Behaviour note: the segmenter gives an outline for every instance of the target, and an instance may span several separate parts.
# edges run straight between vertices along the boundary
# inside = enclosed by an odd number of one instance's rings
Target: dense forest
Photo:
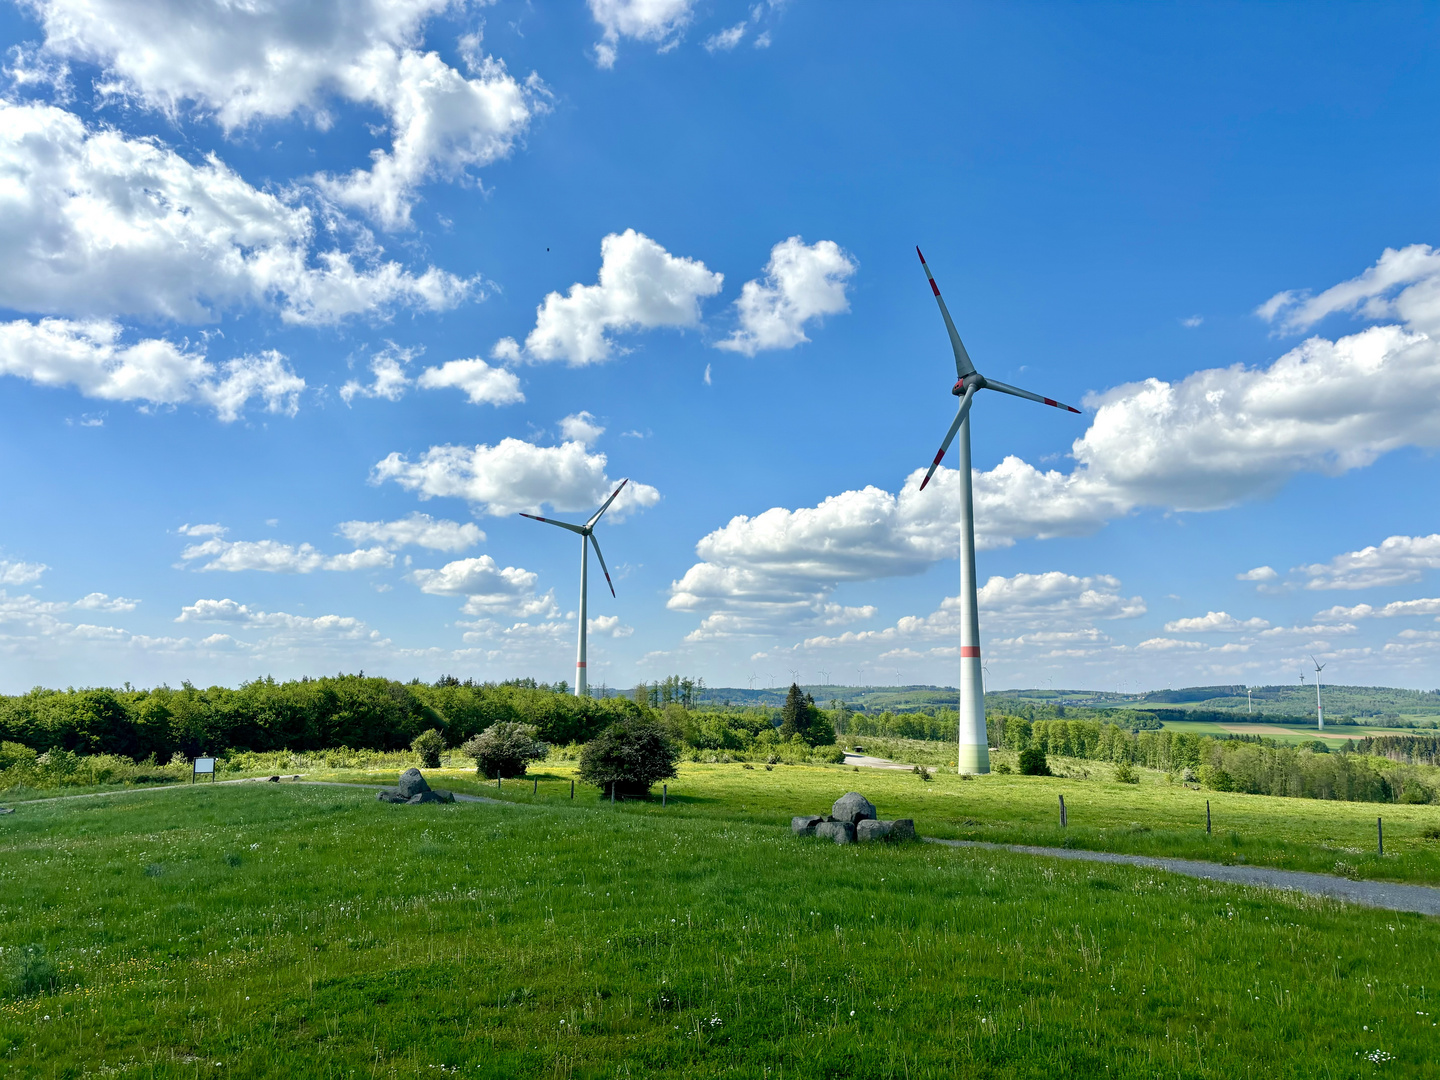
[[[404,752],[423,733],[435,730],[452,750],[500,720],[534,725],[541,740],[560,750],[587,741],[618,720],[641,718],[661,722],[692,760],[842,761],[840,746],[874,738],[953,744],[958,719],[954,709],[875,714],[857,711],[837,699],[827,711],[794,685],[780,707],[712,707],[700,701],[703,682],[677,677],[639,686],[625,696],[575,697],[563,686],[525,680],[484,684],[447,677],[432,683],[402,682],[357,674],[278,682],[269,678],[227,687],[42,689],[0,698],[0,769],[10,773],[0,785],[93,782],[83,777],[172,780],[165,771],[200,754],[228,756],[232,765],[257,754],[333,752],[366,753]],[[1014,700],[987,719],[990,744],[997,749],[1019,751],[1034,745],[1053,757],[1144,765],[1211,788],[1265,794],[1368,801],[1431,802],[1437,797],[1434,766],[1440,759],[1440,740],[1433,736],[1390,736],[1358,741],[1333,754],[1322,745],[1282,746],[1256,735],[1206,736],[1163,730],[1156,714],[1131,708],[1092,709]]]

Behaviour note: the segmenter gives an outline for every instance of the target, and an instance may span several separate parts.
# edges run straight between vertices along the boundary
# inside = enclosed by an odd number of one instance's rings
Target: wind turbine
[[[1319,664],[1311,654],[1312,663],[1315,667],[1316,677],[1315,681],[1317,697],[1317,709],[1318,729],[1323,731],[1324,727],[1323,718],[1323,710],[1321,700],[1321,681],[1320,674],[1325,665]]]
[[[990,772],[985,717],[983,680],[979,639],[969,414],[976,392],[986,388],[1079,414],[1079,410],[1051,399],[984,377],[976,371],[918,246],[917,251],[946,327],[954,354],[957,378],[951,392],[960,398],[957,413],[919,489],[923,491],[958,433],[956,470],[961,493],[960,592],[961,624],[961,667],[957,764],[959,773],[983,774]]]
[[[611,495],[583,526],[523,513],[522,516],[541,522],[554,525],[580,535],[582,543],[578,640],[576,670],[575,696],[586,696],[588,690],[586,641],[587,637],[588,589],[588,546],[593,545],[613,597],[616,593],[598,544],[593,534],[594,527],[628,482],[626,477]]]

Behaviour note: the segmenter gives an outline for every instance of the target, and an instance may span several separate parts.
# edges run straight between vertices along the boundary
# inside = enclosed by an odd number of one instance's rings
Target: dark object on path
[[[278,783],[280,780],[280,775],[272,775],[267,778],[267,782],[274,782]]]
[[[877,816],[875,806],[861,794],[852,791],[845,794],[833,804],[831,813],[834,819],[844,822],[855,823],[865,819],[874,820]]]
[[[1037,745],[1032,744],[1019,753],[1019,770],[1022,775],[1043,776],[1048,776],[1052,775],[1043,749]]]
[[[796,816],[792,818],[792,832],[796,835],[815,835],[816,827],[826,820],[824,816],[808,815],[806,816]]]
[[[15,812],[13,808],[0,808],[0,814],[11,814]]]
[[[454,797],[450,792],[432,790],[418,769],[412,767],[402,772],[396,789],[383,789],[377,793],[377,800],[390,803],[421,804],[425,803],[454,802]]]
[[[823,821],[815,827],[815,836],[832,840],[838,844],[849,844],[855,842],[856,832],[855,825],[847,821]]]

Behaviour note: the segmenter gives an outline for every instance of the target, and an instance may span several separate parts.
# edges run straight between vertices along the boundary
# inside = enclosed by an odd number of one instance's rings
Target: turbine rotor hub
[[[973,372],[957,380],[950,393],[958,397],[963,395],[967,387],[973,385],[977,391],[986,388],[987,384],[985,379],[977,372]]]

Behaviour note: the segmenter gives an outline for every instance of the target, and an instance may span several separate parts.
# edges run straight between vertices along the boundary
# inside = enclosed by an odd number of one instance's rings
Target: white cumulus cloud
[[[411,381],[405,370],[418,350],[401,348],[392,342],[372,357],[369,366],[374,380],[367,386],[353,379],[346,382],[338,393],[349,406],[355,397],[380,398],[393,402],[402,399]]]
[[[565,440],[578,442],[588,446],[595,442],[606,429],[596,422],[596,418],[586,410],[562,418],[559,423],[562,435]]]
[[[601,266],[596,285],[573,284],[566,295],[552,291],[537,309],[536,325],[521,347],[513,338],[503,338],[495,347],[495,356],[501,359],[543,361],[563,360],[576,366],[608,360],[616,350],[613,333],[665,327],[686,328],[700,325],[700,301],[721,291],[723,275],[709,271],[701,261],[673,256],[657,242],[631,228],[622,233],[606,235],[601,244]]]
[[[1274,580],[1279,576],[1277,571],[1272,567],[1264,565],[1236,575],[1236,580],[1265,582]]]
[[[236,3],[221,0],[31,0],[45,30],[46,54],[95,62],[107,70],[106,92],[175,117],[185,110],[212,115],[228,132],[299,113],[323,129],[332,125],[331,102],[342,100],[376,108],[385,116],[391,146],[372,150],[370,167],[342,176],[317,178],[332,198],[368,212],[390,228],[407,224],[417,185],[432,177],[450,178],[508,155],[536,112],[535,82],[520,84],[499,61],[481,54],[476,34],[465,41],[469,78],[419,46],[424,23],[452,6],[449,0],[326,0],[314,4]]]
[[[249,401],[259,397],[268,412],[294,415],[306,383],[289,366],[284,356],[273,351],[239,357],[216,365],[202,353],[161,339],[143,339],[128,345],[121,342],[123,330],[117,323],[103,320],[75,321],[49,318],[33,323],[22,319],[0,324],[0,375],[11,375],[48,387],[72,386],[86,397],[116,401],[138,401],[150,406],[194,403],[212,407],[223,422],[236,421]]]
[[[602,38],[594,47],[596,62],[603,69],[612,68],[616,60],[618,43],[622,37],[658,45],[662,53],[675,46],[691,20],[697,0],[588,0],[591,14],[602,30]]]
[[[1268,621],[1258,617],[1240,620],[1222,611],[1211,611],[1203,616],[1183,618],[1167,622],[1164,626],[1164,631],[1174,633],[1217,632],[1237,633],[1242,632],[1256,632],[1268,629],[1271,625]]]
[[[270,540],[256,541],[227,541],[216,535],[200,543],[186,546],[181,553],[182,563],[198,563],[195,569],[202,571],[260,571],[276,573],[308,573],[318,570],[351,571],[393,566],[395,555],[381,546],[330,556],[324,555],[308,543],[292,545]]]
[[[736,308],[740,326],[731,336],[715,346],[752,356],[760,350],[787,349],[810,340],[803,331],[806,324],[822,317],[849,311],[845,283],[858,267],[833,241],[823,240],[807,247],[800,236],[793,236],[773,246],[764,279],[745,282]]]
[[[552,594],[537,596],[534,589],[539,575],[522,568],[510,566],[502,567],[486,554],[478,557],[453,561],[438,569],[417,569],[408,576],[424,592],[437,595],[466,597],[463,612],[472,615],[512,614],[524,617],[554,615],[556,610]]]
[[[1339,555],[1327,563],[1310,564],[1297,569],[1310,579],[1306,584],[1307,589],[1358,589],[1420,581],[1425,571],[1440,568],[1440,533],[1424,536],[1390,536],[1379,544]]]
[[[489,365],[481,358],[451,360],[438,367],[426,368],[415,381],[424,389],[454,388],[465,392],[470,402],[476,404],[507,405],[526,401],[518,377],[510,371]]]
[[[434,518],[426,514],[415,512],[405,518],[389,522],[375,521],[347,521],[338,526],[338,533],[353,544],[375,543],[391,549],[412,545],[434,550],[451,552],[463,550],[485,541],[485,534],[474,524]]]
[[[25,312],[93,318],[133,315],[196,323],[214,321],[219,311],[244,305],[274,306],[287,322],[321,324],[364,313],[382,313],[398,304],[439,311],[455,306],[474,291],[471,283],[431,267],[417,277],[373,248],[358,255],[338,249],[315,251],[316,227],[311,210],[254,188],[215,156],[195,165],[153,139],[131,138],[108,128],[91,128],[74,115],[51,105],[0,102],[0,305]]]
[[[20,561],[13,561],[0,559],[0,584],[9,585],[22,585],[37,581],[49,567],[45,564]]]
[[[707,38],[703,48],[712,53],[719,51],[729,51],[738,46],[745,36],[749,24],[743,21],[735,25],[720,31]]]
[[[372,479],[377,483],[391,480],[427,499],[436,496],[463,498],[473,504],[477,511],[501,517],[520,512],[540,512],[546,503],[557,510],[594,509],[615,490],[616,482],[606,475],[606,454],[589,452],[583,444],[573,441],[547,448],[511,437],[493,446],[433,446],[413,462],[396,451],[375,465]],[[608,517],[617,520],[633,511],[656,504],[661,496],[655,487],[631,481],[610,509]]]

